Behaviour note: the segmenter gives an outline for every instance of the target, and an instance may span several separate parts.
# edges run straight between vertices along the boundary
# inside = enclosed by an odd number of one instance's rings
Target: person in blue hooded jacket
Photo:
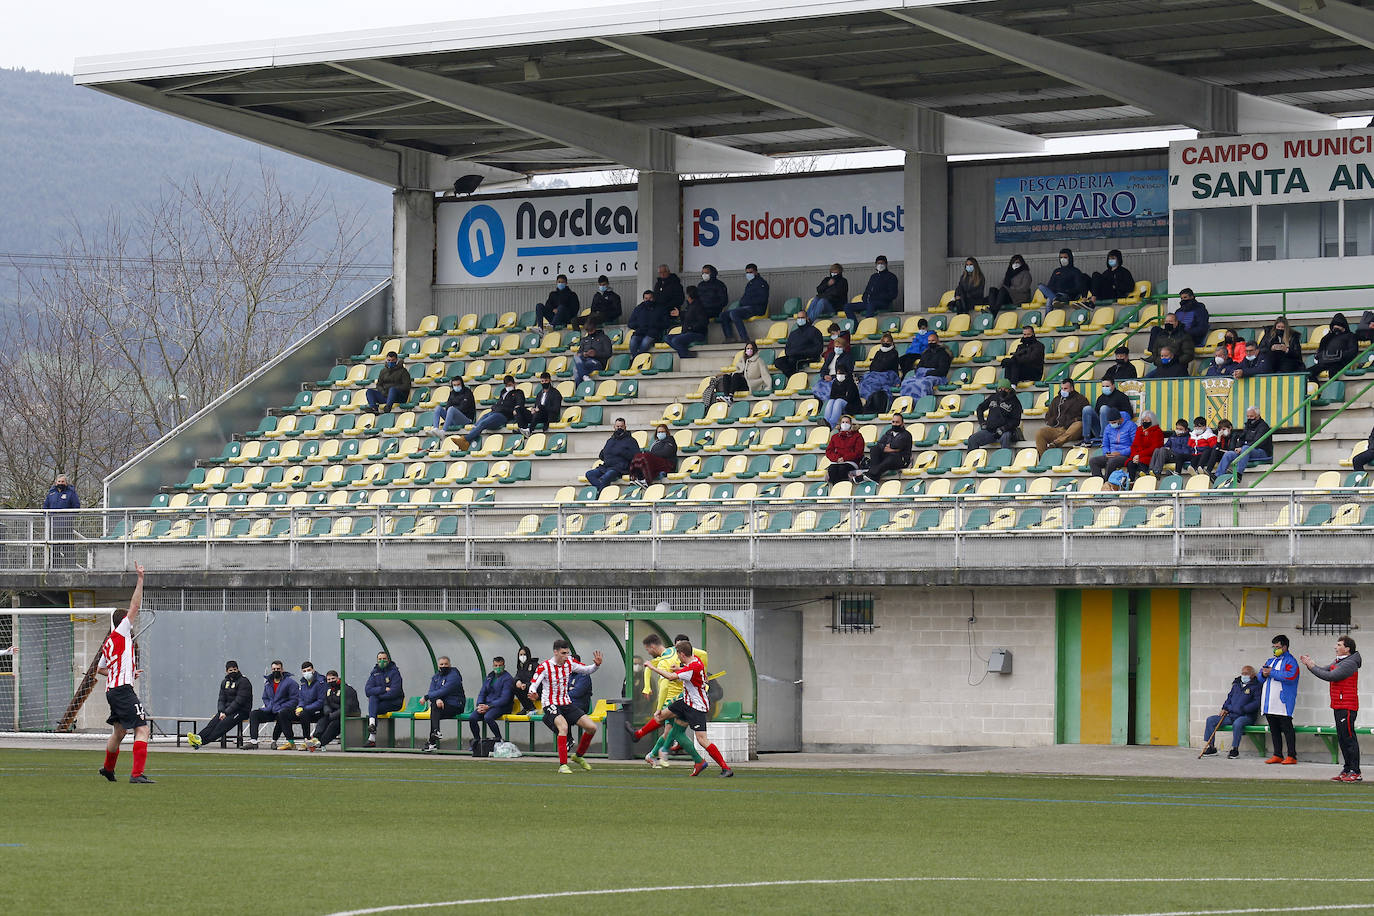
[[[309,660],[301,663],[297,687],[297,694],[294,706],[282,710],[278,718],[278,729],[284,733],[284,738],[277,749],[290,749],[294,747],[294,724],[300,722],[302,734],[301,750],[308,750],[312,724],[323,716],[325,685],[323,679],[318,676]]]
[[[470,730],[474,740],[481,742],[485,728],[499,741],[502,737],[497,721],[512,711],[515,692],[515,681],[511,674],[505,670],[505,657],[497,656],[492,659],[492,670],[486,675],[478,694],[474,712],[469,719]]]
[[[298,686],[291,673],[285,672],[282,660],[273,660],[264,678],[264,684],[261,697],[261,706],[251,712],[249,717],[250,733],[245,746],[257,748],[259,727],[265,722],[274,722],[273,740],[278,739],[282,732],[279,718],[283,710],[293,710],[297,704]]]
[[[378,651],[376,664],[370,673],[364,691],[368,699],[368,732],[367,747],[375,747],[375,740],[377,725],[377,716],[397,711],[403,707],[405,698],[402,674],[391,660],[387,651]]]
[[[428,742],[423,750],[427,753],[437,750],[441,739],[440,727],[443,719],[457,718],[465,712],[466,696],[460,672],[452,666],[448,656],[440,656],[437,660],[437,669],[431,680],[424,698],[429,708],[430,720],[430,732]]]
[[[1227,697],[1221,708],[1221,714],[1208,717],[1205,724],[1206,744],[1203,751],[1203,757],[1217,754],[1215,743],[1216,732],[1222,727],[1230,727],[1232,731],[1232,741],[1228,756],[1229,760],[1239,757],[1239,745],[1247,726],[1254,723],[1258,717],[1262,688],[1254,668],[1246,664],[1233,681]]]

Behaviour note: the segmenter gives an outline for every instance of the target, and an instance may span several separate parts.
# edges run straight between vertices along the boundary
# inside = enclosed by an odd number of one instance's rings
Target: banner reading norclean
[[[1044,239],[1164,236],[1168,234],[1168,173],[1163,170],[1133,171],[998,178],[995,183],[995,241],[999,243],[1023,242]]]
[[[765,274],[770,268],[868,262],[881,253],[896,261],[903,257],[904,208],[901,170],[824,176],[810,175],[793,179],[711,182],[683,188],[683,267],[690,273],[706,262],[720,269],[738,269],[748,262],[758,263]]]
[[[637,268],[637,205],[634,191],[613,191],[538,197],[480,198],[439,202],[436,217],[436,284],[459,285],[551,280],[561,273],[573,278],[635,275]]]
[[[1299,203],[1374,196],[1374,130],[1366,129],[1312,133],[1257,135],[1177,141],[1170,144],[1170,205],[1175,209],[1193,209],[1263,203]]]

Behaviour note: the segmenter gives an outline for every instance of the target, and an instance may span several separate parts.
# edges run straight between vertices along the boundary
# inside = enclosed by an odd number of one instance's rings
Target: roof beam
[[[643,171],[688,172],[771,172],[775,163],[767,157],[719,144],[685,137],[640,125],[632,125],[599,115],[571,109],[381,61],[356,61],[331,64],[336,68],[430,100],[562,144],[568,145]]]
[[[1374,49],[1374,9],[1355,6],[1342,0],[1326,0],[1322,3],[1315,3],[1310,0],[1253,0],[1261,5],[1370,49]]]
[[[1045,144],[1033,137],[976,121],[952,117],[930,110],[647,36],[626,36],[599,39],[602,43],[694,77],[788,110],[887,144],[893,148],[913,152],[947,154],[1006,152],[1042,152]]]
[[[1336,120],[1324,115],[1121,59],[941,9],[928,7],[917,10],[888,11],[890,15],[1065,81],[1110,96],[1170,120],[1205,132],[1227,134],[1246,132],[1334,129]]]

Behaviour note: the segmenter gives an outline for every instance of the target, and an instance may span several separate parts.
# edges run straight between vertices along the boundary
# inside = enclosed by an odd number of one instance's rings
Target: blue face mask
[[[974,272],[974,265],[965,265],[965,271],[970,274]]]
[[[560,282],[555,285],[558,290],[565,290],[567,287],[567,283]]]
[[[604,285],[600,285],[599,287],[598,285],[598,291],[603,293],[607,291],[608,287]]]
[[[745,276],[747,281],[752,281],[757,276],[753,273],[746,273]]]
[[[1166,365],[1172,363],[1173,361],[1172,357],[1161,357],[1161,363]]]
[[[1107,261],[1108,267],[1112,269],[1116,268],[1118,264],[1117,260],[1109,258]]]
[[[1248,684],[1252,681],[1252,677],[1248,675],[1241,675],[1240,678],[1242,684]]]

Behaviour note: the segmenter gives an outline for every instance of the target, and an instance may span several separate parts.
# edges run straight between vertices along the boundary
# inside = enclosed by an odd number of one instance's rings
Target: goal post
[[[86,669],[99,650],[108,629],[112,608],[20,608],[0,608],[0,652],[13,645],[17,652],[0,656],[0,731],[50,732],[62,730]]]

